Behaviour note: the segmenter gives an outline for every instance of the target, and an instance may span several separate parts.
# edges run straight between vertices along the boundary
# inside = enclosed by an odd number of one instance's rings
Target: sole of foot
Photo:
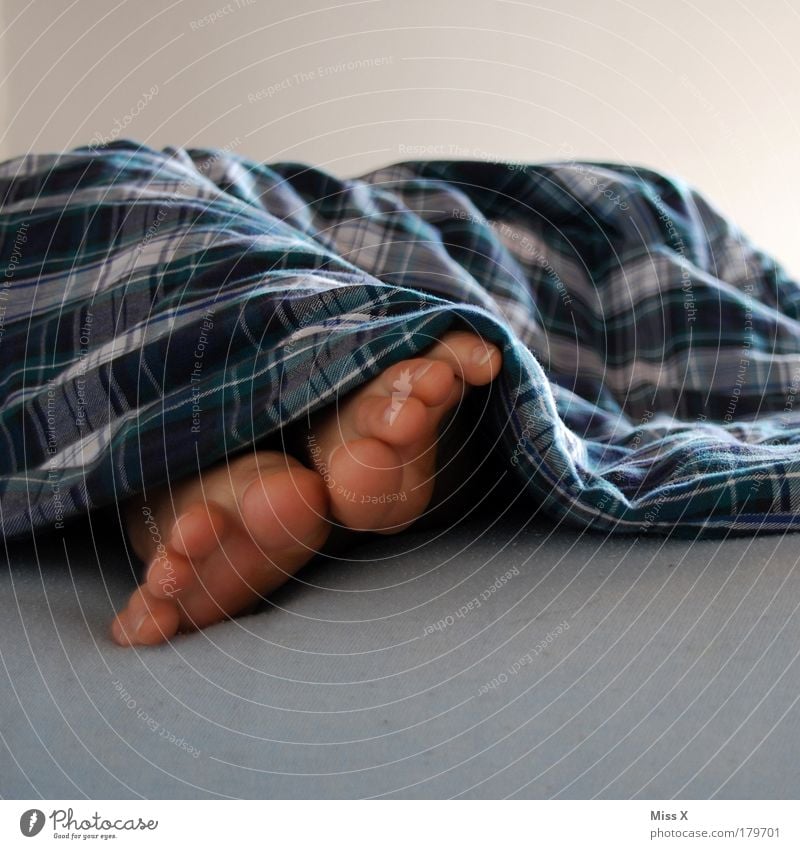
[[[320,475],[280,452],[260,452],[237,458],[203,472],[197,477],[161,490],[146,502],[132,502],[127,509],[128,536],[136,554],[147,566],[144,582],[136,589],[111,625],[111,637],[120,645],[154,645],[170,639],[175,633],[199,629],[236,615],[268,595],[302,567],[322,547],[330,531],[328,494]]]
[[[332,520],[347,529],[392,534],[402,531],[421,516],[430,502],[436,471],[436,449],[440,426],[446,417],[462,400],[470,388],[490,383],[501,370],[502,356],[498,348],[469,331],[456,331],[447,334],[420,357],[400,362],[312,419],[306,446],[310,463],[320,474],[328,488]]]

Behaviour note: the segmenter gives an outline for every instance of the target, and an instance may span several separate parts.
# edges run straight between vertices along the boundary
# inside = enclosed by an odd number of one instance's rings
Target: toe
[[[191,506],[177,518],[170,536],[170,546],[178,553],[191,560],[204,558],[219,547],[226,525],[225,509],[210,501],[205,503],[199,502]]]
[[[355,423],[356,430],[361,437],[378,439],[397,447],[411,445],[427,435],[430,429],[429,411],[423,402],[411,395],[410,397],[367,397],[360,400],[356,410]]]
[[[153,602],[148,610],[141,614],[133,624],[133,632],[137,643],[141,645],[155,645],[166,641],[174,637],[179,628],[180,616],[176,605],[165,600],[159,600]]]
[[[145,585],[150,593],[156,598],[170,598],[192,586],[196,579],[195,569],[190,561],[182,555],[168,547],[163,555],[158,556],[153,559],[148,567],[145,577]]]
[[[377,439],[353,440],[333,451],[330,467],[336,484],[330,493],[333,517],[343,526],[356,531],[370,531],[385,534],[397,533],[410,525],[421,515],[429,501],[431,489],[429,485],[413,484],[407,480],[408,466],[404,464],[401,454],[385,442]],[[416,463],[417,478],[429,476],[431,469],[427,467],[426,458],[420,458]]]
[[[111,634],[114,641],[123,646],[142,645],[153,645],[166,641],[176,634],[179,626],[180,616],[176,604],[167,600],[152,597],[146,588],[140,587],[133,594],[126,608],[117,615],[112,623]]]
[[[474,386],[484,385],[492,381],[498,374],[502,363],[502,354],[497,346],[468,331],[456,331],[447,334],[426,353],[426,357],[448,363],[453,369],[456,375],[460,377],[467,383]]]
[[[154,547],[154,539],[152,534],[148,532],[145,512],[146,508],[143,504],[142,499],[139,497],[128,500],[124,507],[125,525],[131,547],[138,558],[144,563],[150,557]]]
[[[446,402],[449,398],[456,379],[452,366],[444,361],[425,358],[419,358],[400,362],[383,373],[381,380],[384,391],[394,399],[399,400],[409,397],[415,397],[428,406],[437,406]]]
[[[329,529],[326,519],[329,507],[325,484],[320,476],[299,464],[292,466],[259,473],[240,489],[240,508],[243,521],[255,540],[267,552],[278,552],[298,547],[308,548],[321,545]]]
[[[343,525],[353,530],[368,531],[382,529],[398,503],[407,503],[410,495],[402,489],[404,475],[401,457],[390,445],[380,439],[359,439],[339,446],[330,457],[330,469],[334,485],[330,492],[332,511],[335,519]]]

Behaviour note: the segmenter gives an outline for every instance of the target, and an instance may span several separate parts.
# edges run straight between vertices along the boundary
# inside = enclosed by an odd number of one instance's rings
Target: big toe
[[[240,508],[243,521],[253,538],[266,553],[279,552],[298,548],[316,550],[322,545],[330,529],[327,519],[329,504],[325,485],[321,477],[299,464],[259,472],[240,491]]]
[[[379,439],[366,438],[351,441],[335,449],[330,459],[331,501],[334,518],[344,526],[357,531],[397,532],[417,518],[427,504],[427,493],[408,483],[406,471],[402,458],[392,446]]]

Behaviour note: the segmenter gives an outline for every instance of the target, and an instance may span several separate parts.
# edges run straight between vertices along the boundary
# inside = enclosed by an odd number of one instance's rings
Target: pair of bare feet
[[[144,579],[112,623],[111,634],[120,645],[152,645],[166,641],[179,632],[198,629],[236,615],[275,590],[320,551],[335,524],[350,530],[392,534],[403,530],[421,516],[430,503],[436,472],[436,441],[444,415],[458,405],[469,387],[489,384],[501,370],[500,350],[466,330],[448,333],[422,357],[400,362],[311,420],[306,437],[306,465],[288,454],[275,451],[255,451],[203,471],[200,475],[128,503],[126,510],[127,531],[133,550],[146,566]]]

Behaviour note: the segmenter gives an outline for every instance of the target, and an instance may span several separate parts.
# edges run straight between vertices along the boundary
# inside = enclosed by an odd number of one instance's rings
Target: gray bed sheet
[[[0,794],[5,798],[448,798],[798,798],[800,709],[798,536],[770,536],[702,542],[580,534],[514,510],[499,519],[483,517],[445,531],[408,532],[395,538],[367,538],[343,557],[313,564],[254,614],[179,638],[162,647],[134,650],[117,647],[107,637],[108,621],[135,584],[135,573],[118,532],[106,522],[81,522],[62,540],[43,538],[6,545],[7,566],[0,574]]]

